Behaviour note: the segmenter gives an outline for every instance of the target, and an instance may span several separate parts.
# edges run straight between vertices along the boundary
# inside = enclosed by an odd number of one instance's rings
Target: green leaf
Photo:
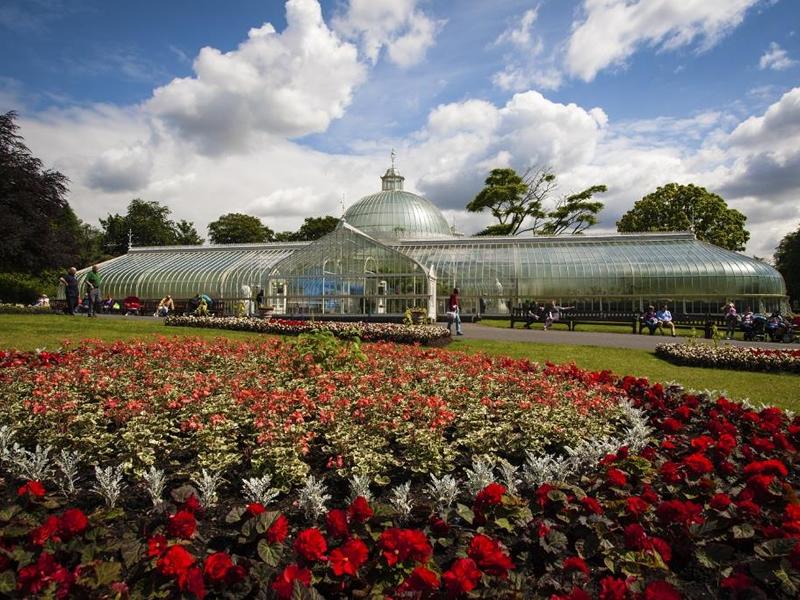
[[[276,567],[280,559],[280,555],[267,541],[262,539],[258,542],[257,551],[259,556],[264,563],[271,567]]]
[[[783,538],[779,539],[769,540],[755,547],[755,553],[759,556],[765,558],[770,558],[784,556],[788,554],[794,546],[796,540],[792,538]]]
[[[238,523],[241,519],[245,512],[247,512],[247,507],[236,507],[229,511],[225,518],[225,522],[229,524]]]
[[[733,526],[732,530],[735,539],[748,539],[753,537],[755,533],[754,527],[748,523],[744,523],[742,524]]]
[[[495,520],[496,526],[509,532],[513,532],[514,528],[512,524],[508,520],[507,518],[502,517]]]
[[[269,528],[280,515],[280,513],[276,511],[268,511],[255,516],[255,524],[256,532],[260,534],[266,533]]]
[[[15,591],[16,587],[16,581],[14,573],[12,570],[8,570],[0,573],[0,593],[5,594],[10,594]]]
[[[0,521],[6,522],[11,520],[11,518],[21,510],[21,506],[15,505],[8,506],[0,510]]]
[[[108,585],[120,579],[121,575],[122,565],[117,562],[101,562],[94,565],[94,569],[96,574],[97,584],[100,587]]]
[[[468,507],[458,502],[457,506],[456,513],[466,522],[472,526],[474,519],[474,512]]]

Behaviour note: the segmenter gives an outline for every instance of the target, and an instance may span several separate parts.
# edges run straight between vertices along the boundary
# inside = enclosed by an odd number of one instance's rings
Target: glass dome
[[[403,190],[403,178],[393,165],[382,178],[382,191],[362,198],[348,208],[343,217],[344,221],[370,236],[381,239],[391,238],[400,239],[439,239],[452,237],[450,228],[440,210],[429,200],[421,196]]]

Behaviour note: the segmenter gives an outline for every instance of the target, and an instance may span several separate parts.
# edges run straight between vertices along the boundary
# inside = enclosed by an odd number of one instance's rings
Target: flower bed
[[[53,314],[53,309],[48,306],[33,306],[17,304],[0,303],[0,314]]]
[[[436,325],[410,325],[386,323],[320,321],[306,321],[279,319],[261,319],[249,317],[214,317],[172,316],[165,319],[165,325],[172,326],[213,328],[283,335],[295,335],[318,331],[331,331],[337,338],[348,339],[358,338],[363,341],[372,342],[384,341],[407,344],[417,343],[427,345],[449,340],[451,334],[447,328]]]
[[[602,373],[409,347],[372,346],[364,365],[348,370],[354,355],[325,356],[311,351],[289,362],[286,343],[273,340],[263,344],[176,342],[100,345],[55,355],[4,354],[0,360],[5,404],[22,379],[36,386],[29,391],[28,420],[40,419],[40,435],[61,423],[61,437],[91,449],[94,439],[71,435],[94,421],[117,416],[116,443],[123,448],[131,418],[159,409],[173,412],[172,434],[133,428],[143,446],[162,435],[183,435],[189,451],[182,457],[159,451],[153,460],[170,472],[125,473],[111,467],[87,474],[67,452],[51,465],[42,449],[23,451],[12,442],[31,442],[22,430],[0,429],[0,455],[6,476],[6,507],[0,511],[0,593],[10,596],[143,597],[168,596],[245,598],[266,591],[276,597],[448,597],[649,600],[684,598],[795,598],[800,584],[800,512],[797,447],[800,442],[800,421],[773,407],[761,410]],[[463,452],[491,456],[453,465],[455,477],[418,475],[401,466],[391,485],[381,487],[351,468],[377,437],[362,430],[351,439],[348,456],[325,451],[299,488],[272,489],[270,477],[244,476],[231,464],[222,483],[210,470],[194,473],[189,487],[178,459],[192,463],[192,436],[236,418],[227,415],[255,406],[263,393],[281,394],[259,418],[272,417],[297,390],[305,390],[277,431],[300,426],[306,431],[351,414],[353,427],[365,416],[373,389],[378,397],[390,386],[399,392],[374,412],[393,411],[392,436],[421,434],[443,416],[429,395],[404,402],[416,380],[435,383],[443,398],[476,398],[482,412],[466,420],[491,421],[480,448],[463,448]],[[542,401],[553,409],[547,416],[558,422],[562,408],[546,392],[553,386],[588,412],[577,411],[556,445],[535,445],[532,453],[522,456],[508,449],[527,412]],[[615,413],[617,438],[599,439],[580,421],[600,412]],[[201,413],[206,404],[218,419],[204,418],[201,429],[178,427],[187,406]],[[249,426],[237,421],[237,426],[213,432],[206,441],[241,439]],[[224,387],[240,394],[224,414],[216,403]],[[303,384],[294,387],[276,374],[286,368],[296,369]],[[359,397],[338,412],[340,385]],[[323,441],[307,438],[309,460]],[[252,380],[241,375],[256,364],[262,369]],[[93,400],[108,416],[87,412]],[[111,465],[128,453],[105,453]],[[253,447],[241,459],[252,462],[260,447]],[[402,452],[426,446],[424,436]],[[606,403],[621,395],[631,404]],[[515,426],[501,416],[515,411]],[[586,404],[587,392],[603,402]],[[405,419],[415,422],[413,428],[402,430]],[[174,379],[187,367],[186,380]],[[347,471],[356,475],[342,486]]]
[[[796,373],[800,373],[800,349],[769,349],[728,345],[715,346],[710,344],[661,344],[657,346],[655,352],[657,356],[681,365],[754,371],[782,371]]]

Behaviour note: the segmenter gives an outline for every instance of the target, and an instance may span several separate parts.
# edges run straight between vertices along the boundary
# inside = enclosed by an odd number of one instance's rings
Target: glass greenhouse
[[[382,178],[382,192],[362,198],[346,211],[337,230],[314,242],[132,248],[127,254],[98,265],[103,279],[102,294],[116,298],[134,295],[143,300],[157,300],[167,294],[181,300],[203,293],[220,300],[245,300],[263,288],[266,302],[278,314],[303,315],[401,315],[408,307],[419,306],[443,314],[445,300],[454,286],[460,289],[464,314],[504,315],[518,302],[554,300],[582,311],[611,312],[641,311],[649,304],[668,302],[675,311],[688,314],[716,313],[726,300],[764,312],[786,306],[786,289],[781,275],[766,263],[699,241],[690,233],[673,233],[515,237],[467,237],[454,235],[438,208],[427,199],[403,190],[403,178],[392,165]]]

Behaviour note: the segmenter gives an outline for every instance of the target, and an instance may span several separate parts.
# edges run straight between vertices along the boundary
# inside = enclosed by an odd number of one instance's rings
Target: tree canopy
[[[729,208],[723,198],[699,186],[691,184],[685,185],[670,183],[638,200],[632,208],[617,221],[618,232],[691,231],[699,239],[730,250],[743,251],[750,234],[745,228],[746,216],[734,209]]]
[[[321,217],[311,217],[305,218],[304,222],[296,232],[285,231],[275,234],[275,241],[312,241],[318,239],[331,232],[335,229],[339,222],[338,218],[331,216],[325,216]]]
[[[45,169],[41,160],[33,156],[18,133],[19,127],[15,121],[17,115],[13,111],[0,115],[0,216],[0,240],[0,271],[39,274],[47,270],[80,264],[85,253],[89,251],[91,245],[86,237],[93,233],[92,229],[77,218],[66,200],[68,177],[57,171]]]
[[[800,300],[800,226],[796,231],[788,233],[781,241],[776,249],[774,256],[774,261],[776,269],[781,273],[786,283],[788,296],[795,301]]]
[[[602,202],[592,200],[593,195],[607,191],[606,185],[596,185],[575,194],[553,199],[557,185],[556,176],[550,168],[529,169],[522,177],[512,168],[493,169],[485,181],[485,186],[466,207],[469,212],[482,212],[487,209],[499,221],[481,231],[477,235],[516,235],[527,232],[535,234],[554,235],[565,233],[578,234],[597,223],[597,215],[604,206]]]
[[[137,197],[128,204],[126,215],[115,214],[99,220],[103,229],[103,244],[113,254],[118,255],[128,251],[129,243],[129,234],[134,246],[164,246],[184,244],[197,245],[203,241],[198,235],[192,223],[182,220],[178,224],[169,219],[170,209],[155,201],[145,201]]]
[[[260,219],[254,216],[238,213],[229,213],[222,216],[208,225],[209,237],[212,244],[253,243],[262,243],[274,240],[274,232],[263,224]]]

